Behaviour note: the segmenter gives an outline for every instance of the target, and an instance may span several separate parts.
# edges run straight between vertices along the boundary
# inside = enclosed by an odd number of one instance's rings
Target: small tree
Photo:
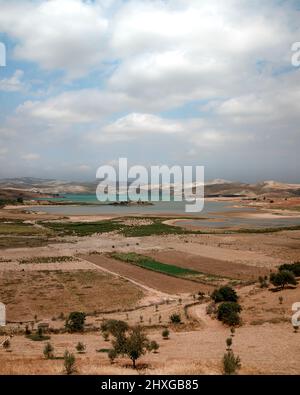
[[[284,270],[291,271],[295,276],[296,277],[300,277],[300,262],[296,262],[292,264],[284,264],[279,267],[280,272],[281,271]]]
[[[297,283],[295,276],[291,271],[286,270],[282,270],[276,273],[272,273],[270,276],[270,281],[273,285],[282,289],[284,289],[285,286],[289,284],[294,285],[298,284]]]
[[[75,364],[76,360],[74,355],[67,350],[66,350],[64,354],[64,368],[67,375],[69,375],[75,372],[76,371]]]
[[[51,344],[50,342],[47,342],[45,346],[44,345],[43,353],[46,359],[52,359],[54,356],[54,348]]]
[[[170,318],[170,322],[174,324],[178,324],[181,323],[181,318],[180,314],[175,313],[171,315]]]
[[[149,347],[149,351],[153,351],[154,353],[158,353],[157,352],[159,348],[159,344],[155,341],[154,340],[150,342]]]
[[[166,327],[162,332],[162,336],[164,340],[165,340],[169,339],[169,335],[170,333],[168,329]]]
[[[78,342],[76,346],[76,349],[78,353],[84,353],[85,349],[86,349],[86,345],[84,343],[80,342]]]
[[[223,359],[223,373],[226,375],[232,375],[237,374],[237,372],[241,367],[241,362],[239,356],[235,356],[233,352],[231,350],[224,354]]]
[[[239,314],[242,310],[241,306],[237,303],[233,302],[223,302],[218,308],[217,316],[218,320],[219,320],[226,324],[231,326],[235,326],[240,324],[240,318]]]
[[[237,302],[238,298],[238,296],[234,289],[228,286],[223,286],[218,289],[214,290],[212,294],[211,293],[211,297],[216,303],[223,302]]]
[[[71,312],[67,318],[65,326],[68,331],[72,333],[75,332],[81,332],[84,330],[84,326],[86,315],[85,313],[81,312]]]
[[[119,320],[111,319],[106,321],[105,321],[101,324],[101,328],[102,334],[106,332],[109,334],[110,333],[115,337],[117,337],[123,334],[128,330],[129,326],[126,322]]]
[[[138,359],[148,351],[149,351],[149,341],[143,330],[139,325],[130,329],[128,334],[124,333],[117,337],[113,342],[113,347],[117,354],[126,355],[131,359],[134,370],[136,367],[136,360]]]
[[[10,349],[11,343],[9,339],[6,339],[2,344],[3,348],[7,351]]]
[[[266,276],[264,277],[260,276],[259,278],[260,288],[268,288],[268,277]]]
[[[234,337],[235,333],[235,328],[233,327],[230,328],[231,333],[231,337]]]
[[[226,339],[227,350],[228,352],[231,348],[232,344],[232,338],[231,337]]]

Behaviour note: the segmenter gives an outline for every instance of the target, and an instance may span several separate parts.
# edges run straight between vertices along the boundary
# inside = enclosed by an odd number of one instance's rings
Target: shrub
[[[212,292],[211,297],[216,303],[223,302],[237,302],[238,298],[237,294],[234,289],[228,286],[224,286],[217,289]]]
[[[264,277],[260,276],[258,280],[259,280],[260,286],[260,288],[268,288],[268,285],[267,276]]]
[[[297,283],[294,273],[290,272],[292,271],[285,270],[281,270],[276,273],[272,273],[270,276],[270,282],[276,287],[280,287],[282,290],[287,284],[296,285]]]
[[[232,345],[232,338],[227,338],[226,340],[227,350],[231,350],[230,349]]]
[[[232,375],[237,374],[237,369],[238,371],[241,367],[241,362],[239,356],[235,356],[233,352],[231,350],[224,354],[223,359],[223,373],[226,375]]]
[[[52,359],[54,355],[53,353],[54,351],[54,347],[52,346],[50,342],[46,342],[48,343],[44,346],[43,353],[46,359]]]
[[[107,331],[103,331],[102,334],[104,341],[106,341],[106,343],[109,339],[109,332]]]
[[[2,344],[3,347],[6,351],[10,349],[11,343],[9,339],[6,339]]]
[[[284,264],[279,267],[279,271],[286,271],[286,270],[291,272],[297,277],[299,277],[300,275],[300,262],[296,262],[292,264]]]
[[[76,371],[75,364],[76,360],[74,355],[67,350],[66,350],[64,354],[64,368],[67,375],[69,375],[75,372]]]
[[[78,353],[83,353],[85,351],[86,347],[86,345],[84,343],[80,342],[78,342],[76,346],[76,349]]]
[[[169,335],[170,333],[168,329],[166,328],[162,331],[162,335],[163,339],[169,339]]]
[[[240,324],[240,320],[239,313],[240,313],[242,309],[240,305],[238,303],[234,302],[223,302],[218,308],[217,316],[218,320],[219,320],[226,324],[231,326],[235,326]]]
[[[216,305],[215,302],[211,302],[213,303],[208,304],[206,308],[206,313],[209,315],[215,314],[217,311]]]
[[[84,330],[84,326],[86,315],[85,313],[81,312],[71,312],[67,318],[65,326],[69,333],[70,332],[81,332]]]
[[[171,323],[176,324],[182,323],[181,322],[181,318],[180,314],[175,313],[171,315],[170,318]]]
[[[149,347],[149,351],[153,351],[154,353],[158,353],[157,352],[159,348],[159,344],[155,341],[154,340],[150,342]]]

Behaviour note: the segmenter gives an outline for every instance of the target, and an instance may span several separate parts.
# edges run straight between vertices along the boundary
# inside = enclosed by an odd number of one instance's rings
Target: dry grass
[[[55,271],[4,271],[0,272],[0,300],[7,305],[7,319],[11,321],[23,321],[33,319],[34,315],[37,315],[39,319],[46,319],[58,315],[62,312],[65,314],[75,310],[83,311],[88,313],[97,310],[106,310],[121,309],[135,306],[143,295],[142,291],[132,284],[126,281],[98,271],[86,270],[74,270],[69,272]]]

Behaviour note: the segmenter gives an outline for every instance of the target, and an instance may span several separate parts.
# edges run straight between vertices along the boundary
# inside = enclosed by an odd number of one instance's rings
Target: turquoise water
[[[114,206],[98,202],[96,195],[68,194],[63,198],[50,199],[54,202],[61,201],[76,203],[87,203],[90,205],[74,205],[70,204],[61,206],[32,206],[29,210],[36,211],[42,211],[50,214],[69,215],[79,215],[116,214],[120,215],[135,214],[141,215],[146,214],[159,215],[163,213],[171,215],[188,215],[185,211],[185,202],[172,202],[160,201],[148,206]],[[300,225],[300,219],[292,217],[288,218],[281,218],[280,216],[270,219],[248,218],[244,218],[236,216],[230,217],[221,214],[227,212],[243,213],[252,211],[256,212],[255,208],[242,208],[233,207],[233,203],[227,202],[214,202],[205,200],[204,211],[197,213],[188,213],[189,216],[194,215],[195,219],[187,219],[181,223],[185,225],[199,226],[213,228],[222,228],[238,226],[245,227],[262,227],[262,228]],[[199,217],[204,219],[196,219]],[[211,219],[215,220],[212,223]]]

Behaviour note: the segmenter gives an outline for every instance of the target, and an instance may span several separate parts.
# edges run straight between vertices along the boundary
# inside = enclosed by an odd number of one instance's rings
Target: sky
[[[130,165],[193,165],[205,166],[205,177],[250,182],[274,179],[285,182],[300,182],[300,67],[292,66],[292,44],[300,41],[300,1],[291,0],[87,0],[0,0],[0,40],[6,47],[6,67],[0,67],[0,177],[35,177],[77,180],[95,180],[97,168],[102,165],[115,164],[119,157],[127,157]]]

